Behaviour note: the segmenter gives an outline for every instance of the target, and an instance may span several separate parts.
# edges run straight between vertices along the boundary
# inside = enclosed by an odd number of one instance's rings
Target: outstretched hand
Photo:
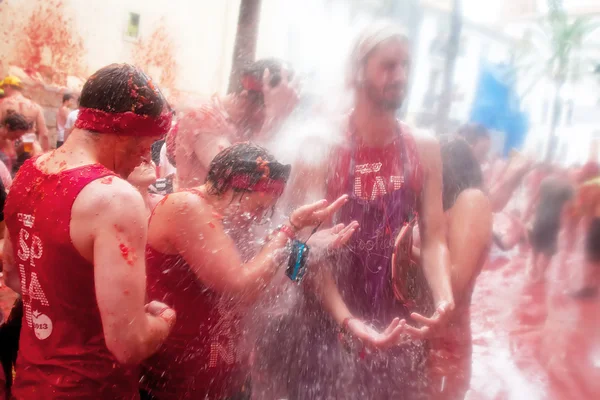
[[[382,333],[378,332],[373,328],[365,323],[364,321],[354,318],[353,318],[348,322],[347,327],[348,331],[355,337],[360,340],[366,345],[378,349],[385,349],[396,345],[398,342],[403,331],[399,318],[395,318],[387,328]]]
[[[446,324],[454,307],[451,303],[444,301],[438,305],[436,310],[431,317],[425,317],[420,314],[416,313],[412,313],[411,316],[414,320],[420,323],[431,331],[438,329]]]
[[[330,252],[338,249],[345,245],[359,226],[358,222],[354,221],[346,226],[343,224],[339,224],[331,228],[318,231],[312,236],[310,238],[307,243],[310,247],[318,251]]]
[[[348,201],[348,195],[343,195],[330,204],[324,199],[308,205],[305,205],[297,209],[290,215],[289,222],[296,229],[301,229],[312,226],[318,225],[327,220],[336,212]]]

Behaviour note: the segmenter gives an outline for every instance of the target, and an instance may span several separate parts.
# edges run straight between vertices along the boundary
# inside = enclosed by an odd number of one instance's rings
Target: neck
[[[363,143],[370,146],[383,146],[391,142],[396,137],[397,131],[397,122],[395,114],[395,110],[385,109],[375,104],[362,96],[358,96],[356,106],[353,113],[352,118],[356,131],[357,138]]]
[[[52,153],[57,157],[63,155],[68,166],[76,167],[82,165],[94,163],[98,163],[113,171],[115,170],[114,159],[114,145],[112,135],[104,134],[100,134],[95,138],[87,132],[77,128],[73,130],[65,144]]]
[[[207,203],[209,203],[218,214],[226,214],[227,210],[232,202],[232,193],[233,192],[229,191],[221,195],[211,194],[208,189],[209,182],[196,188],[203,196]]]

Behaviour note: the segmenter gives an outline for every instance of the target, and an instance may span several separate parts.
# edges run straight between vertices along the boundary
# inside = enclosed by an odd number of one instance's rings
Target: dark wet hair
[[[74,98],[75,97],[71,94],[68,93],[63,95],[62,102],[63,104],[68,101]]]
[[[490,139],[490,134],[488,130],[481,124],[472,123],[463,125],[457,131],[458,135],[462,137],[469,145],[475,145],[479,140],[484,139]]]
[[[8,130],[13,132],[30,130],[33,126],[33,122],[28,120],[25,116],[21,114],[11,110],[4,119],[1,123],[1,125],[6,126]]]
[[[232,177],[239,175],[250,175],[252,185],[259,181],[267,172],[270,179],[287,181],[291,171],[291,166],[279,163],[266,149],[257,145],[248,142],[235,144],[221,151],[210,163],[208,174],[205,182],[211,184],[207,191],[211,194],[220,195],[231,189],[237,192],[243,192],[250,191],[232,187]]]
[[[445,211],[452,207],[462,191],[471,188],[482,188],[483,182],[483,176],[479,162],[476,159],[468,143],[464,139],[453,137],[444,137],[440,140],[441,148],[441,154],[443,169],[443,207]]]
[[[80,107],[95,109],[111,113],[121,113],[130,111],[136,114],[158,117],[168,105],[158,88],[154,86],[149,78],[140,69],[128,64],[111,64],[99,70],[87,80],[81,92]]]

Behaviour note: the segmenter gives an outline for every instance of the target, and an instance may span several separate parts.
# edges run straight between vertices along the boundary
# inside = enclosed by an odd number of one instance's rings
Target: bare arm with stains
[[[156,302],[145,305],[146,286],[145,251],[147,232],[147,215],[142,197],[131,185],[119,178],[110,177],[95,181],[85,187],[74,202],[71,225],[71,237],[75,246],[82,256],[94,264],[94,274],[97,303],[99,308],[107,347],[121,363],[136,364],[153,354],[167,337],[175,319],[175,312],[163,304]]]
[[[156,245],[170,247],[172,252],[181,254],[201,282],[216,291],[229,293],[241,297],[245,300],[252,300],[274,276],[282,261],[277,255],[285,246],[289,237],[282,232],[275,233],[271,239],[252,260],[244,263],[233,241],[225,231],[219,217],[215,215],[211,206],[201,196],[188,192],[182,192],[171,195],[155,209],[150,226],[150,244],[157,249]],[[345,196],[331,204],[321,201],[301,207],[290,216],[298,228],[315,226],[338,210],[347,201]]]
[[[424,171],[424,184],[421,202],[419,227],[421,240],[421,258],[425,276],[432,293],[436,308],[433,318],[427,321],[428,326],[440,324],[454,307],[454,301],[451,283],[451,277],[450,260],[446,236],[446,221],[442,204],[442,165],[439,144],[434,138],[426,137],[415,137]]]

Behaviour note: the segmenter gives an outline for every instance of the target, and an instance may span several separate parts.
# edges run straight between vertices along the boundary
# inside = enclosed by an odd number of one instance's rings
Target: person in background
[[[0,119],[0,137],[3,138],[5,146],[0,151],[0,159],[14,175],[15,166],[19,153],[18,149],[15,149],[15,142],[17,145],[21,143],[20,139],[27,131],[31,129],[32,124],[26,117],[21,114],[11,110],[2,121]]]
[[[69,114],[65,123],[65,141],[73,130],[79,113],[79,109],[72,110]]]
[[[451,277],[453,294],[456,306],[447,325],[432,334],[429,341],[431,348],[429,362],[431,399],[448,400],[463,400],[470,386],[472,359],[472,345],[470,312],[471,298],[477,278],[487,260],[492,238],[492,212],[490,202],[483,190],[483,175],[476,154],[464,140],[456,138],[441,140],[441,153],[443,168],[443,202],[447,227],[447,237],[451,263]]]
[[[156,166],[153,161],[144,161],[131,172],[127,178],[127,181],[137,189],[143,197],[149,217],[154,208],[162,198],[164,196],[150,192],[149,187],[156,183]]]
[[[35,133],[43,151],[47,151],[50,149],[48,131],[45,120],[42,107],[26,97],[22,93],[23,86],[20,79],[14,76],[8,76],[0,83],[0,87],[4,89],[6,96],[0,104],[0,121],[4,119],[11,111],[23,115],[31,124],[31,130],[27,133]],[[11,153],[10,148],[12,148],[12,141],[9,141],[4,144],[5,152]]]
[[[65,139],[65,127],[67,120],[69,114],[76,105],[76,101],[75,97],[71,94],[63,94],[62,105],[58,111],[56,116],[57,130],[57,142],[56,147],[59,148],[64,143]]]
[[[488,173],[483,173],[489,176],[489,180],[485,183],[487,192],[494,212],[501,212],[512,198],[514,193],[521,183],[524,177],[533,165],[533,162],[527,158],[517,153],[513,152],[509,161],[500,163],[499,161],[487,166],[493,170]],[[479,124],[467,124],[458,129],[458,136],[462,137],[470,146],[476,159],[483,166],[488,157],[491,146],[491,139],[489,131],[483,126]]]
[[[204,183],[210,162],[219,151],[236,142],[250,140],[256,142],[268,138],[293,111],[298,101],[298,97],[295,87],[295,82],[291,80],[293,73],[288,65],[272,58],[254,62],[243,70],[238,89],[225,97],[213,96],[210,102],[194,109],[182,112],[175,127],[167,136],[167,150],[169,158],[177,169],[178,182],[181,188],[193,187]]]
[[[230,398],[241,391],[248,371],[242,364],[237,348],[241,333],[240,318],[263,291],[265,287],[290,257],[286,246],[305,228],[318,226],[345,203],[347,199],[345,195],[330,204],[324,200],[300,207],[290,214],[289,220],[271,234],[260,251],[247,261],[235,243],[240,234],[244,234],[254,225],[270,215],[285,186],[291,167],[279,163],[264,148],[248,143],[240,143],[227,148],[219,153],[211,163],[205,184],[166,196],[154,210],[150,221],[147,252],[149,297],[172,303],[179,313],[173,332],[158,352],[145,363],[144,386],[157,400],[218,399]],[[357,227],[355,223],[319,232],[308,240],[308,246],[331,248],[343,246]]]
[[[148,214],[141,194],[122,178],[127,176],[143,161],[149,160],[150,145],[168,131],[171,121],[168,105],[160,92],[143,72],[130,64],[113,64],[101,69],[89,78],[82,89],[80,113],[73,132],[62,147],[26,162],[13,183],[5,206],[6,232],[4,247],[4,268],[7,285],[23,298],[23,317],[13,395],[20,399],[44,398],[49,399],[77,398],[138,399],[138,364],[154,353],[167,337],[175,320],[175,311],[160,302],[146,300],[146,277],[144,251],[146,243]]]
[[[558,240],[559,232],[564,225],[566,216],[564,213],[565,207],[574,195],[574,188],[565,171],[560,171],[555,167],[550,175],[544,178],[541,182],[537,196],[533,199],[535,206],[535,213],[531,230],[529,236],[529,240],[531,247],[531,258],[528,269],[531,280],[537,282],[544,280],[546,271],[558,249]]]

